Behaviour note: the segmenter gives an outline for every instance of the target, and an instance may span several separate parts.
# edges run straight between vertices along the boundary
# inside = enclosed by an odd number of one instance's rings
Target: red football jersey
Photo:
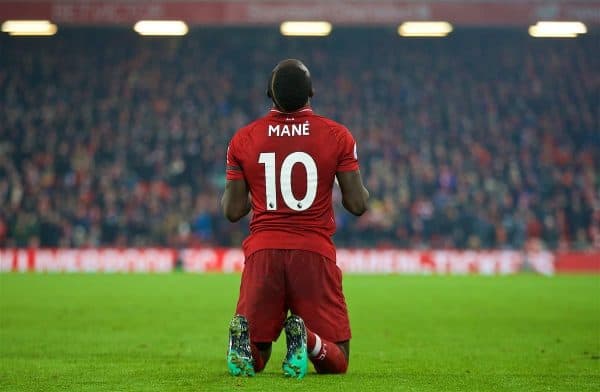
[[[355,141],[346,127],[329,119],[314,114],[311,108],[306,107],[295,112],[287,113],[272,109],[269,114],[242,128],[234,135],[228,147],[226,176],[228,180],[245,180],[249,186],[253,213],[250,225],[250,234],[243,244],[246,257],[259,249],[300,249],[316,252],[335,261],[335,249],[331,237],[335,231],[335,222],[332,204],[332,190],[336,172],[359,170]]]

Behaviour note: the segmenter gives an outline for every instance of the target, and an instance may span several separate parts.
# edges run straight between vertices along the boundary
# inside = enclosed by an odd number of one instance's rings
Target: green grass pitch
[[[283,335],[275,344],[273,355],[264,373],[248,380],[228,376],[225,362],[227,327],[237,298],[239,275],[196,275],[175,273],[167,275],[60,275],[0,274],[0,391],[353,391],[448,391],[504,391],[581,391],[600,390],[600,276],[560,276],[551,278],[529,275],[505,277],[346,276],[344,282],[353,330],[349,373],[341,376],[318,376],[313,371],[303,380],[284,379],[280,371],[285,342]]]

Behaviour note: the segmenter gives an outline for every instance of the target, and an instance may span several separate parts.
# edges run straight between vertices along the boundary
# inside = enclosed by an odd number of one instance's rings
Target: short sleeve
[[[359,169],[358,159],[357,154],[357,148],[356,143],[353,137],[350,132],[346,128],[342,128],[339,139],[339,144],[338,162],[336,171],[340,172],[351,171],[355,171]]]
[[[226,180],[241,180],[245,178],[243,172],[242,167],[240,163],[240,159],[237,148],[236,137],[234,136],[230,142],[227,150],[226,165]]]

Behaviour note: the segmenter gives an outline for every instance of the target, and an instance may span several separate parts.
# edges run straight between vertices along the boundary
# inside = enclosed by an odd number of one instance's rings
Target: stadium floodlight
[[[332,29],[331,23],[324,21],[286,21],[280,24],[280,31],[282,35],[289,36],[326,36],[330,34]]]
[[[529,33],[532,37],[541,38],[551,37],[558,38],[574,38],[581,34],[587,33],[586,25],[581,22],[573,21],[575,22],[557,21],[541,21],[529,27]]]
[[[57,30],[57,26],[49,21],[47,20],[6,20],[2,25],[1,30],[12,36],[50,36],[56,34]]]
[[[454,29],[450,23],[443,21],[408,21],[401,24],[398,28],[398,34],[404,37],[445,37]]]
[[[182,36],[188,34],[188,27],[185,22],[177,20],[140,20],[134,26],[134,31],[143,36]]]

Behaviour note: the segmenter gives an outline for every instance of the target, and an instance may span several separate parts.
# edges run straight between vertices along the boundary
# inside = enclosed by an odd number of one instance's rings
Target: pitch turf
[[[293,390],[323,391],[518,390],[526,391],[547,390],[581,391],[600,390],[600,278],[595,276],[565,276],[549,278],[528,275],[509,277],[450,277],[346,276],[345,285],[354,333],[349,374],[342,376],[317,376],[314,371],[301,381],[284,379],[280,370],[285,345],[283,336],[275,345],[273,356],[265,372],[249,380],[228,376],[225,360],[228,324],[235,304],[239,275],[28,275],[0,274],[0,391],[202,391],[207,390],[240,391]]]

